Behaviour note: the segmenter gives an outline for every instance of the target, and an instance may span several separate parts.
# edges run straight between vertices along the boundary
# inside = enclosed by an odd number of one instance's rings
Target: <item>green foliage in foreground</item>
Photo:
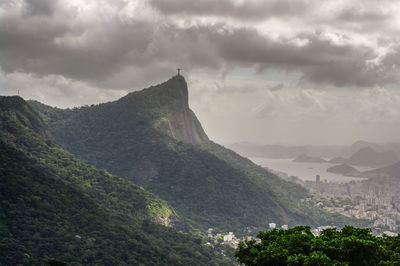
[[[333,229],[326,229],[318,236],[314,236],[311,232],[309,226],[300,226],[287,230],[275,230],[267,232],[260,232],[258,236],[261,240],[261,244],[253,240],[240,243],[235,255],[242,264],[249,265],[313,265],[317,266],[326,265],[355,265],[359,266],[386,265],[400,265],[400,237],[388,237],[390,236],[377,237],[372,235],[370,229],[363,229],[346,226],[340,231]]]

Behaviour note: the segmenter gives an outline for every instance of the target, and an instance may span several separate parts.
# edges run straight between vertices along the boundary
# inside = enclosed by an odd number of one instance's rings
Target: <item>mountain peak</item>
[[[371,146],[375,144],[375,143],[370,142],[363,140],[358,140],[356,141],[350,146],[355,147],[359,147],[359,148]]]
[[[122,101],[126,100],[131,104],[133,100],[135,105],[139,105],[145,108],[158,108],[175,109],[188,108],[188,89],[186,81],[182,75],[176,75],[164,82],[154,86],[151,86],[142,90],[133,92],[130,93],[121,99]]]
[[[0,96],[0,109],[9,111],[7,116],[4,112],[0,114],[0,118],[3,123],[0,126],[0,131],[2,128],[4,122],[14,118],[17,123],[13,123],[14,127],[18,124],[22,125],[33,130],[37,133],[45,137],[50,137],[45,124],[39,115],[28,105],[24,99],[19,96]],[[13,115],[9,115],[11,112]]]
[[[371,147],[367,146],[367,147],[360,148],[357,152],[358,153],[378,153]]]
[[[151,121],[153,127],[159,131],[179,141],[193,144],[197,144],[209,140],[194,112],[189,108],[188,93],[188,87],[183,75],[176,75],[163,83],[130,93],[112,104],[118,105],[123,104],[124,110],[128,110],[130,116],[138,117],[138,114],[147,115],[146,119]]]
[[[154,123],[154,127],[159,130],[180,141],[195,144],[200,143],[204,141],[208,141],[208,138],[194,112],[189,108],[187,83],[182,75],[176,75],[165,82],[156,86],[151,87],[142,91],[143,93],[151,95],[150,97],[151,101],[157,103],[157,109],[162,111]]]
[[[176,99],[180,99],[184,104],[188,106],[188,87],[186,81],[182,75],[176,75],[171,78],[165,82],[159,85],[166,96],[174,97]]]

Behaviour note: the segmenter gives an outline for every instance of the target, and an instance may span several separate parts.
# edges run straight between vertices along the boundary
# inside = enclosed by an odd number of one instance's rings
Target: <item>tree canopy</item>
[[[323,230],[318,236],[314,236],[308,226],[298,226],[288,230],[274,230],[267,232],[259,232],[258,237],[262,241],[258,243],[254,240],[246,241],[240,243],[235,255],[240,262],[246,265],[337,265],[355,265],[359,266],[384,265],[400,265],[400,237],[392,237],[384,235],[380,237],[372,235],[370,229],[358,228],[350,226],[346,226],[341,230],[337,230],[333,228]]]

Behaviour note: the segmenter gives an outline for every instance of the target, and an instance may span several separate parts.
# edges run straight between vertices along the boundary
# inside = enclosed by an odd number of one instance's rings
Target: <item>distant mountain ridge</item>
[[[344,175],[351,176],[357,176],[361,173],[358,170],[353,167],[346,164],[339,164],[341,165],[336,165],[328,168],[326,171],[332,173]]]
[[[331,172],[341,174],[347,176],[353,176],[366,178],[377,179],[385,178],[394,179],[400,179],[400,162],[398,162],[391,165],[371,170],[361,172],[348,165],[337,165],[327,169],[328,172]]]
[[[323,146],[313,145],[296,145],[292,146],[286,145],[273,145],[269,144],[263,145],[246,142],[235,143],[227,145],[228,147],[241,154],[250,157],[276,158],[281,159],[285,158],[288,159],[295,158],[303,154],[313,157],[331,158],[338,157],[349,157],[362,148],[369,147],[379,152],[383,152],[393,150],[400,159],[400,143],[385,143],[381,144],[359,140],[355,142],[351,145],[347,146],[343,145],[327,145]]]
[[[325,163],[327,162],[335,164],[340,164],[341,166],[337,168],[329,169],[334,171],[338,170],[341,172],[345,170],[352,170],[344,167],[351,165],[358,166],[364,166],[375,167],[375,168],[387,166],[399,161],[399,159],[396,154],[392,151],[378,152],[374,150],[370,147],[364,147],[359,150],[348,158],[336,157],[328,161],[318,157],[314,157],[302,154],[294,159],[293,162],[314,163]],[[357,171],[352,171],[353,173],[357,173]]]
[[[386,177],[400,179],[400,162],[397,162],[397,163],[381,168],[363,172],[362,175],[366,177]]]
[[[166,201],[196,226],[204,230],[210,227],[223,231],[234,231],[239,234],[247,232],[245,227],[266,228],[268,221],[291,224],[325,224],[337,220],[339,224],[349,220],[343,217],[318,211],[301,203],[299,199],[309,196],[306,190],[298,185],[283,180],[235,153],[209,140],[193,112],[189,109],[187,99],[187,85],[182,76],[176,76],[161,84],[132,93],[116,101],[72,110],[63,110],[46,106],[37,102],[29,102],[42,116],[54,138],[70,151],[85,161],[119,175],[144,187]]]
[[[381,143],[368,142],[368,141],[359,140],[359,141],[354,142],[349,148],[349,154],[353,154],[359,150],[363,148],[369,147],[378,152],[382,152],[389,151],[391,150],[395,152],[398,157],[400,158],[400,143],[395,142]]]
[[[364,147],[359,150],[355,153],[348,159],[339,157],[330,160],[331,163],[348,164],[352,165],[356,165],[376,167],[381,167],[393,164],[399,160],[398,156],[392,151],[377,152],[370,147]]]

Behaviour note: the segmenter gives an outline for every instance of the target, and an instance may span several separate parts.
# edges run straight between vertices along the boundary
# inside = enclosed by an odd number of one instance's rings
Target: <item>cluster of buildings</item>
[[[375,178],[362,178],[358,181],[353,181],[345,183],[329,182],[326,179],[322,180],[321,176],[317,175],[314,181],[304,181],[296,176],[289,176],[285,173],[268,169],[285,180],[299,184],[308,189],[313,196],[313,199],[303,199],[312,202],[315,206],[320,207],[330,212],[339,213],[346,216],[371,221],[370,226],[376,233],[400,233],[400,196],[400,178],[393,178],[380,176]]]
[[[233,232],[223,233],[214,233],[214,228],[209,228],[207,231],[207,236],[209,240],[208,245],[222,245],[229,246],[235,249],[237,249],[240,242],[254,240],[258,243],[262,242],[260,239],[252,236],[248,236],[241,238],[236,237]],[[373,220],[373,226],[383,230],[378,230],[379,235],[397,236],[399,227],[398,226],[397,220],[387,217],[374,216],[371,218],[370,216],[368,219]],[[336,226],[326,225],[324,226],[320,226],[316,228],[311,228],[311,233],[315,236],[320,236],[321,232],[327,229],[336,229]],[[276,223],[269,223],[269,230],[279,229],[288,230],[289,226],[285,223],[278,228]],[[344,207],[337,207],[336,211],[349,216],[348,214],[355,213],[350,210],[344,211]],[[363,218],[367,219],[366,215],[367,214],[363,213]],[[356,217],[354,214],[350,216]],[[333,209],[329,209],[330,211]]]
[[[398,196],[400,192],[400,181],[388,178],[372,178],[367,180],[353,181],[345,183],[321,182],[318,175],[315,182],[307,181],[302,184],[314,194],[315,200],[315,205],[331,212],[335,212],[347,216],[371,221],[371,227],[378,232],[389,232],[396,233],[400,232],[400,199]]]
[[[361,219],[366,219],[371,221],[374,228],[387,229],[394,232],[398,232],[400,227],[400,208],[399,204],[394,198],[393,200],[382,198],[367,198],[357,201],[353,206],[349,206],[348,210],[343,210],[341,213],[344,215]]]
[[[242,239],[242,240],[236,237],[233,232],[230,232],[226,234],[220,233],[213,233],[213,228],[209,228],[207,231],[207,236],[209,239],[211,241],[207,243],[210,244],[211,244],[211,242],[214,242],[214,244],[219,244],[217,243],[228,245],[235,249],[237,249],[240,242],[240,241],[245,240],[251,240],[251,238],[249,239]]]
[[[252,236],[248,236],[241,238],[241,239],[235,236],[233,232],[223,233],[214,233],[214,229],[210,227],[207,231],[207,236],[209,240],[208,244],[210,245],[215,244],[222,244],[227,245],[235,249],[237,249],[240,242],[243,241],[247,241],[254,240],[258,243],[262,242],[261,241],[260,239]],[[273,230],[279,228],[276,223],[269,223],[269,230]],[[288,230],[289,228],[288,224],[284,224],[279,227],[284,230]]]
[[[400,179],[380,178],[360,179],[360,181],[353,181],[346,183],[329,182],[326,180],[322,181],[320,175],[316,176],[315,181],[303,181],[294,176],[289,176],[281,172],[274,171],[276,174],[289,181],[297,183],[307,188],[313,196],[302,200],[327,211],[341,214],[347,216],[370,221],[370,226],[375,234],[380,235],[397,236],[400,231],[400,196]],[[236,249],[241,241],[248,241],[253,239],[260,243],[260,239],[249,236],[240,239],[235,236],[233,232],[225,233],[214,233],[211,227],[207,232],[210,245],[219,243]],[[330,228],[336,228],[333,226],[320,226],[311,230],[316,237],[324,230]],[[276,223],[272,222],[268,224],[270,230],[280,228],[286,230],[290,227],[285,224],[278,227]]]
[[[269,229],[272,230],[277,228],[277,227],[276,223],[269,223]],[[282,226],[281,224],[281,229],[288,230],[288,228],[289,228],[287,224],[283,224]]]

